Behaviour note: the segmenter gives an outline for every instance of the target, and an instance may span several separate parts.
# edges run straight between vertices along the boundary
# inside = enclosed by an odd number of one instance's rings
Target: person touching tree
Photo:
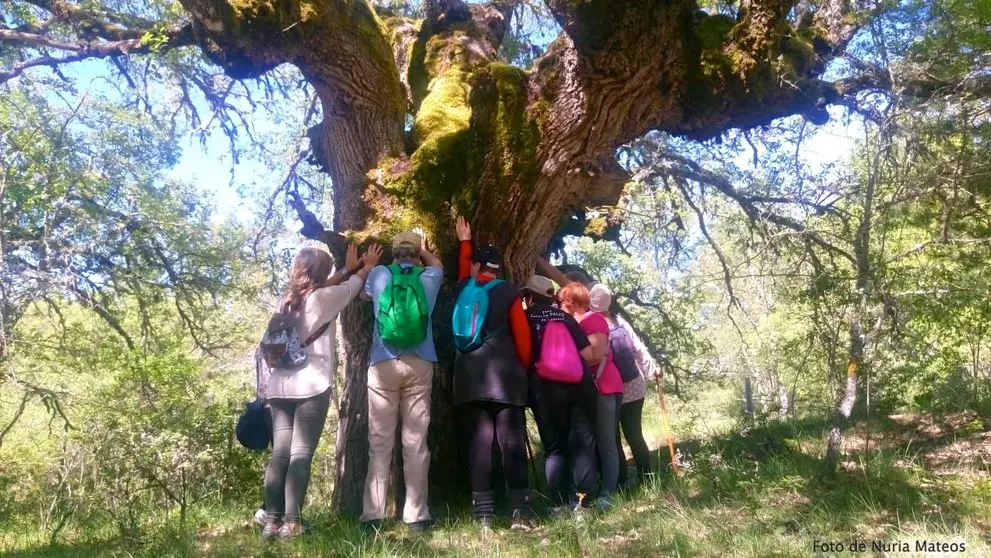
[[[291,272],[289,289],[282,303],[282,313],[296,312],[296,329],[303,342],[304,359],[302,365],[289,368],[274,367],[269,378],[267,396],[271,407],[273,428],[273,448],[265,476],[266,521],[262,534],[264,540],[297,536],[302,532],[301,513],[309,481],[312,459],[324,428],[329,406],[336,356],[336,320],[341,311],[358,296],[371,270],[377,265],[382,253],[381,246],[373,245],[366,250],[358,267],[356,257],[357,248],[349,246],[346,267],[338,277],[329,277],[334,258],[326,251],[311,247],[302,249],[296,257]]]
[[[528,398],[528,374],[532,353],[532,336],[518,289],[509,282],[502,279],[502,258],[498,249],[490,245],[472,246],[471,226],[463,217],[457,217],[456,232],[459,239],[458,296],[453,319],[456,349],[454,384],[455,401],[460,407],[465,429],[464,438],[468,448],[471,485],[472,513],[485,529],[490,528],[495,516],[495,493],[493,483],[493,447],[498,444],[506,477],[513,530],[530,531],[533,527],[527,466],[525,409]]]

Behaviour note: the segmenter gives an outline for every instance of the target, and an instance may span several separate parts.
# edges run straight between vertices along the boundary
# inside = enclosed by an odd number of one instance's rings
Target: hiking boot
[[[407,524],[410,530],[410,531],[417,534],[423,534],[429,531],[431,527],[431,520],[423,520]]]
[[[511,490],[507,493],[510,508],[512,511],[512,517],[515,518],[529,519],[533,517],[534,513],[530,503],[530,491],[526,489],[521,490]]]
[[[275,520],[267,520],[264,526],[261,536],[263,541],[269,541],[280,535],[281,528],[284,526],[281,521]]]

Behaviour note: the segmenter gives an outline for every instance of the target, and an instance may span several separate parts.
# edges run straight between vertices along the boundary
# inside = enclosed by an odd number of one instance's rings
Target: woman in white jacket
[[[274,368],[269,379],[267,397],[271,406],[273,425],[273,448],[265,476],[266,521],[262,535],[263,539],[292,537],[301,533],[300,514],[309,480],[312,458],[322,433],[329,406],[335,359],[336,317],[361,291],[368,274],[377,264],[381,256],[381,247],[373,244],[359,261],[355,246],[349,246],[345,268],[330,278],[333,262],[329,253],[315,248],[304,248],[296,257],[291,274],[289,290],[283,302],[285,310],[301,310],[297,330],[301,339],[312,340],[306,347],[306,362],[301,368],[287,369]]]

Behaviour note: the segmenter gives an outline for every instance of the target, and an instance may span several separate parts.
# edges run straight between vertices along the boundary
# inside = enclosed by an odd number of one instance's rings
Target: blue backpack
[[[466,284],[459,295],[455,305],[452,323],[455,346],[462,353],[474,351],[484,343],[485,337],[483,333],[484,325],[489,306],[489,295],[494,288],[505,281],[494,279],[481,286],[473,277]]]

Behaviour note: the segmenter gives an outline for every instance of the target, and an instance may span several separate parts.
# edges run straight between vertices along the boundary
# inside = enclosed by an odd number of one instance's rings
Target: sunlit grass
[[[914,551],[898,556],[923,556],[915,550],[915,541],[966,542],[968,556],[991,555],[991,484],[986,463],[955,461],[945,469],[933,470],[928,459],[943,446],[981,437],[982,432],[965,432],[921,443],[894,424],[880,421],[872,426],[873,436],[885,443],[873,442],[869,449],[846,454],[836,475],[822,478],[819,465],[827,418],[811,419],[779,422],[741,432],[705,426],[706,436],[683,446],[684,462],[680,479],[665,471],[619,499],[618,506],[606,513],[560,518],[541,516],[537,532],[526,534],[510,532],[506,519],[496,524],[496,530],[486,536],[469,517],[464,508],[434,509],[437,524],[428,535],[413,534],[403,524],[388,523],[378,536],[363,535],[355,521],[338,518],[329,511],[326,487],[312,493],[307,513],[309,533],[291,542],[262,543],[257,528],[251,524],[252,504],[194,507],[185,527],[178,527],[177,514],[162,514],[145,522],[141,541],[120,540],[112,526],[76,524],[64,531],[56,546],[48,546],[48,535],[31,522],[3,525],[0,534],[0,556],[444,556],[580,556],[616,558],[630,556],[812,556],[814,541],[865,541],[865,545],[908,542]],[[660,440],[656,411],[648,410],[648,440]],[[858,439],[849,445],[860,448]]]

